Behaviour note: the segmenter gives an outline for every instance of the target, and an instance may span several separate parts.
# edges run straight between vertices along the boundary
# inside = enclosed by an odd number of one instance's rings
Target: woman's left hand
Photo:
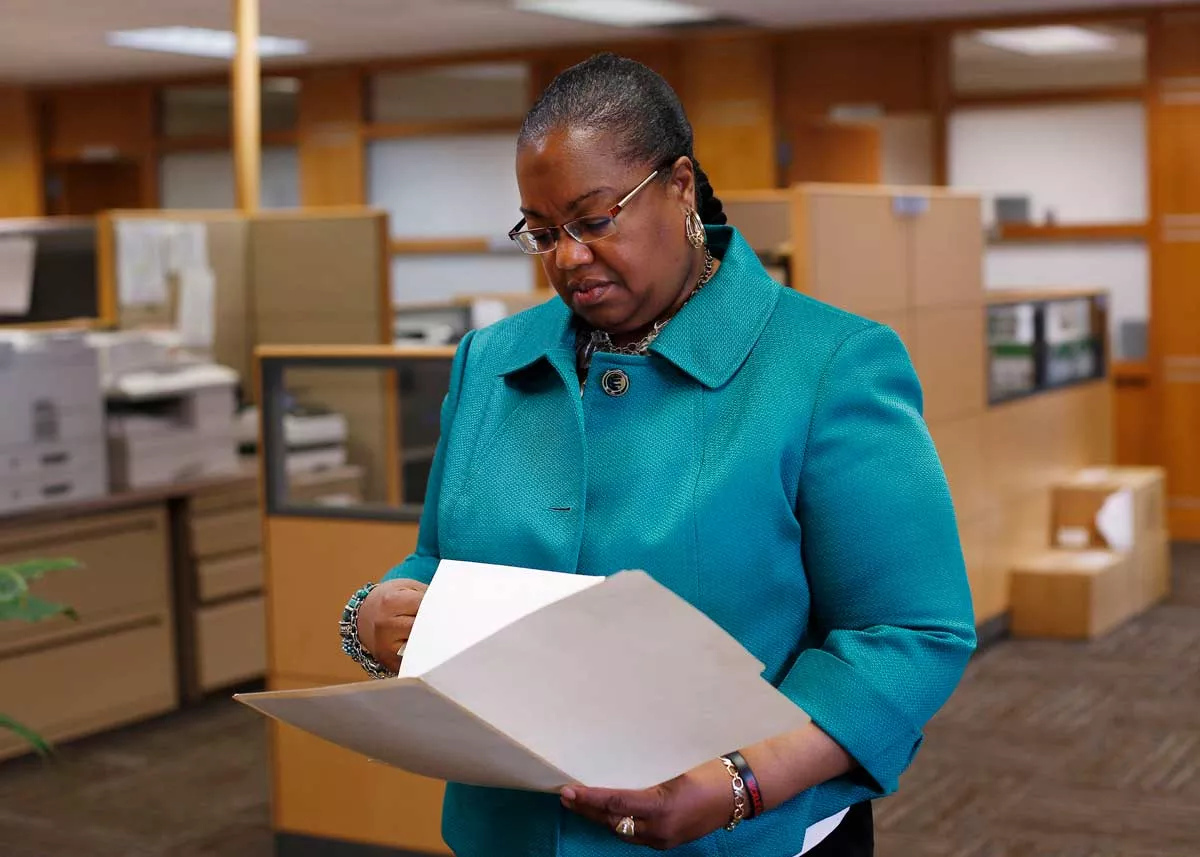
[[[646,790],[617,790],[571,786],[561,791],[563,806],[615,832],[624,817],[632,817],[634,821],[634,836],[620,836],[623,840],[661,850],[671,849],[703,837],[727,824],[733,814],[733,796],[730,776],[718,759],[660,785]]]

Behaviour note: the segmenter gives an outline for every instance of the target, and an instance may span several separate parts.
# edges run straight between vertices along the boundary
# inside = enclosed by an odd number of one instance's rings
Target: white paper
[[[808,716],[761,677],[762,664],[708,617],[642,572],[623,572],[608,578],[588,578],[573,593],[557,574],[536,583],[513,583],[517,575],[544,576],[550,572],[487,566],[470,569],[443,563],[449,575],[436,574],[412,634],[406,661],[423,646],[426,635],[442,636],[442,654],[471,634],[479,639],[427,670],[407,677],[298,691],[242,694],[235,697],[265,714],[377,760],[423,775],[460,782],[549,792],[571,783],[617,788],[647,788],[670,779],[736,747],[747,746],[806,725]],[[481,634],[470,627],[488,601],[511,622],[484,617],[496,631]]]
[[[1085,549],[1090,542],[1091,538],[1089,529],[1085,527],[1063,526],[1058,529],[1056,536],[1056,544],[1060,547],[1068,549]]]
[[[0,238],[0,315],[24,316],[29,313],[32,291],[36,242],[32,236],[8,236]]]
[[[476,329],[482,329],[507,317],[508,313],[505,303],[501,300],[486,298],[479,298],[471,302],[471,326]]]
[[[166,253],[166,228],[159,221],[129,219],[115,221],[117,285],[119,304],[124,307],[165,304],[168,300]]]
[[[181,274],[185,271],[193,269],[206,269],[210,267],[208,255],[207,228],[204,222],[177,222],[170,224],[167,235],[167,269]]]
[[[504,627],[545,606],[603,581],[601,577],[549,572],[536,572],[522,568],[444,560],[438,566],[435,586],[431,586],[422,602],[400,669],[400,677],[418,676],[429,671]]]
[[[1123,489],[1110,494],[1106,499],[1096,516],[1097,529],[1109,547],[1118,551],[1127,551],[1132,549],[1134,542],[1134,499],[1133,490]]]
[[[186,347],[206,350],[211,349],[214,339],[215,317],[215,277],[212,271],[206,268],[187,268],[180,273],[176,320],[176,327],[180,334],[181,344]]]

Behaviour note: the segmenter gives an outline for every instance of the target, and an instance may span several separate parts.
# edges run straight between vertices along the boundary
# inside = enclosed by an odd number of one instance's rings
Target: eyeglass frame
[[[584,242],[567,229],[570,225],[586,219],[604,216],[615,222],[616,218],[629,204],[637,194],[647,186],[662,172],[663,167],[656,169],[645,179],[602,215],[598,213],[583,215],[561,224],[522,230],[522,226],[527,224],[527,218],[522,218],[508,233],[508,237],[517,244],[525,255],[544,255],[557,249],[563,232],[581,244],[592,243],[611,237],[615,232]],[[544,230],[557,232],[553,247],[542,251],[528,252],[524,250],[517,236],[524,233],[540,232]]]

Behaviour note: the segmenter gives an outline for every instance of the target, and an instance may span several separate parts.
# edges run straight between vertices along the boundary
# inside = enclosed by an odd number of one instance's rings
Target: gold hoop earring
[[[699,215],[694,209],[690,209],[685,217],[685,234],[691,246],[698,249],[705,246],[707,239],[703,224]]]

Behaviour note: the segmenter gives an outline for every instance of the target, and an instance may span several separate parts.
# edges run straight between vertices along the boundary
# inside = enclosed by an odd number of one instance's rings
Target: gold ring
[[[616,827],[616,832],[621,836],[628,838],[635,837],[636,825],[635,819],[631,816],[625,816],[619,822]]]

